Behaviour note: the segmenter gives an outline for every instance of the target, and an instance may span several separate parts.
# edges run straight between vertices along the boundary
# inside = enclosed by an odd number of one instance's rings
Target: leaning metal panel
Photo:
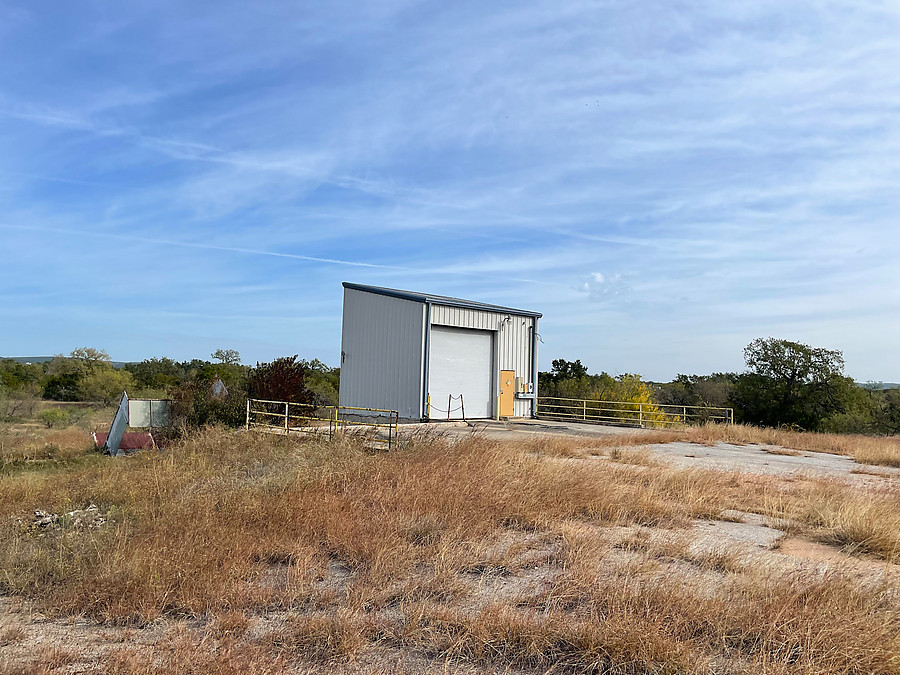
[[[117,411],[109,431],[106,444],[107,450],[111,456],[117,456],[119,451],[119,447],[128,424],[129,399],[126,392],[123,392]]]

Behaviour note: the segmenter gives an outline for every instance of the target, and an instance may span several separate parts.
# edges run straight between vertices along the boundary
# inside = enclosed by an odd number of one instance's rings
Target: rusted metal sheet
[[[150,432],[125,432],[119,443],[118,450],[120,451],[153,449],[157,447],[157,443]],[[101,432],[93,432],[93,437],[96,447],[101,448],[107,443],[108,434]]]

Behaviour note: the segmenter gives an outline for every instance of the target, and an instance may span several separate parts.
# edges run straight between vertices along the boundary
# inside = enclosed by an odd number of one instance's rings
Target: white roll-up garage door
[[[487,418],[492,416],[493,389],[492,384],[493,362],[492,331],[463,329],[440,326],[431,326],[429,377],[430,382],[429,391],[432,401],[434,419],[446,419],[446,412],[450,395],[454,397],[451,407],[456,408],[460,406],[459,395],[463,396],[466,418]],[[450,413],[450,419],[462,419],[462,410],[456,410]]]

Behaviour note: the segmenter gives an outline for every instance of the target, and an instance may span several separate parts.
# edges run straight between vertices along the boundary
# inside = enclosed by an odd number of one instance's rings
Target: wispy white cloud
[[[426,3],[384,0],[363,5],[341,2],[303,8],[276,2],[252,8],[226,1],[212,10],[181,3],[82,7],[44,15],[33,6],[0,29],[0,74],[6,83],[0,103],[5,132],[0,133],[0,205],[9,224],[0,235],[10,255],[0,281],[33,280],[50,313],[53,295],[72,307],[71,288],[98,305],[118,297],[112,279],[91,269],[106,253],[136,256],[154,272],[140,304],[194,348],[204,336],[186,318],[202,309],[184,291],[230,307],[222,316],[278,316],[272,297],[290,298],[289,313],[328,317],[339,304],[342,275],[391,286],[411,286],[543,310],[546,357],[563,353],[601,367],[667,377],[680,370],[740,367],[740,348],[751,338],[781,330],[848,351],[851,375],[900,380],[900,362],[887,337],[875,344],[870,334],[892,334],[898,286],[900,142],[894,119],[900,103],[900,9],[878,2],[777,3],[659,2],[630,6],[610,2]],[[325,355],[338,342],[339,324],[300,337],[273,321],[271,342]],[[252,342],[235,321],[213,324],[222,336]],[[24,294],[1,299],[3,312],[24,312]],[[648,350],[647,334],[665,338],[666,350]]]

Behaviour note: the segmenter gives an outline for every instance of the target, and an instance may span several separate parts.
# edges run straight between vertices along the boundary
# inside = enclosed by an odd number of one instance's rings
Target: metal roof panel
[[[542,317],[542,313],[472,301],[445,296],[366,285],[349,282],[343,282],[343,287],[355,290],[404,299],[412,301],[500,313],[504,313],[538,318]]]

